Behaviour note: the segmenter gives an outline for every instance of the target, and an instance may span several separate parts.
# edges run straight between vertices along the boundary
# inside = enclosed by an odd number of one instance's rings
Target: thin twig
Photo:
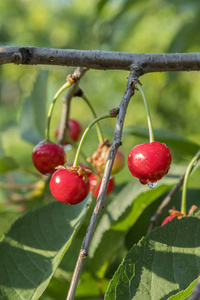
[[[68,129],[68,124],[70,112],[70,107],[71,101],[77,91],[80,79],[86,73],[87,69],[85,68],[78,67],[71,76],[75,82],[72,85],[68,90],[68,91],[62,100],[63,100],[63,106],[61,119],[60,123],[59,128],[58,142],[62,144],[64,142],[65,138],[65,134],[67,127]]]
[[[182,175],[180,178],[178,183],[172,188],[168,194],[164,199],[158,208],[155,214],[151,217],[150,222],[150,224],[147,233],[154,229],[160,217],[163,212],[163,211],[167,206],[170,202],[174,195],[178,192],[182,185],[184,180],[184,176],[186,175]]]
[[[192,293],[189,298],[189,300],[199,300],[200,298],[200,275],[197,282],[197,283]]]
[[[33,189],[37,188],[38,184],[38,182],[29,184],[20,184],[5,182],[0,182],[0,188],[9,189]]]
[[[177,53],[147,54],[119,52],[110,51],[90,50],[60,49],[32,47],[23,47],[3,46],[0,46],[0,64],[7,64],[11,63],[15,64],[36,65],[40,64],[45,65],[55,65],[79,67],[83,67],[102,70],[110,70],[114,69],[123,70],[131,70],[133,64],[139,65],[140,69],[140,75],[144,74],[144,73],[168,71],[189,71],[200,70],[200,53]]]
[[[84,261],[87,256],[92,237],[97,223],[98,218],[103,207],[104,207],[106,192],[111,172],[113,164],[117,149],[121,144],[122,131],[126,112],[128,104],[134,92],[132,84],[134,80],[138,79],[138,75],[133,70],[128,77],[128,81],[124,95],[120,104],[118,108],[119,110],[118,117],[115,129],[113,141],[111,147],[108,158],[105,168],[99,193],[97,198],[95,207],[92,215],[90,221],[84,240],[82,244],[78,259],[76,264],[68,293],[67,300],[73,300],[75,295],[76,289],[82,268]]]

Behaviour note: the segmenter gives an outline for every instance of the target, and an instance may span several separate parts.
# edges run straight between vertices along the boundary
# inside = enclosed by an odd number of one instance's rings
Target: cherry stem
[[[148,126],[149,130],[149,139],[150,143],[153,142],[154,142],[154,137],[152,123],[150,112],[147,99],[145,95],[144,91],[141,84],[139,82],[135,84],[135,87],[141,92],[145,106],[147,117]]]
[[[109,112],[109,113],[104,114],[97,118],[92,121],[85,130],[80,141],[76,154],[73,165],[73,167],[77,167],[78,165],[78,161],[80,153],[82,146],[87,134],[89,131],[93,126],[94,125],[99,121],[107,118],[116,117],[113,115]]]
[[[181,208],[181,214],[182,212],[185,216],[186,214],[186,200],[187,188],[189,176],[191,172],[191,171],[197,163],[200,158],[200,150],[199,150],[190,162],[186,170],[184,179],[182,191]]]
[[[65,89],[69,88],[72,84],[71,82],[67,81],[56,93],[51,104],[49,108],[47,119],[47,125],[45,134],[46,138],[46,140],[50,140],[50,133],[49,135],[50,129],[50,125],[52,114],[55,104],[56,101],[59,96]]]
[[[104,139],[103,140],[103,135],[99,124],[97,121],[96,126],[96,128],[99,141],[100,145],[102,143]],[[91,111],[93,114],[94,118],[97,118],[97,116],[91,104],[88,99],[84,94],[81,98],[86,102],[91,110]]]

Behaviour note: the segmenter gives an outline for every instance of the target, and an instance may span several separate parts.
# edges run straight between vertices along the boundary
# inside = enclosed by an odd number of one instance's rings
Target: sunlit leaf
[[[200,270],[200,210],[194,215],[180,219],[174,219],[163,226],[155,229],[148,235],[140,240],[141,241],[130,250],[111,281],[105,296],[105,300],[137,299],[146,300],[150,299],[159,300],[159,299],[166,300],[171,296],[185,289],[198,277]]]
[[[197,279],[193,281],[189,286],[189,287],[184,290],[180,292],[175,295],[174,295],[167,299],[170,300],[184,300],[188,298],[186,297],[189,297],[193,291],[194,287],[195,288],[197,281]]]
[[[105,262],[110,260],[118,248],[126,234],[127,230],[135,223],[145,208],[154,201],[161,195],[172,187],[175,182],[177,182],[177,178],[169,178],[165,177],[158,185],[157,189],[151,190],[146,186],[140,184],[140,182],[136,181],[130,183],[125,186],[118,195],[107,207],[106,211],[102,217],[96,229],[94,236],[92,240],[89,254],[92,259],[91,263],[91,267],[94,271],[98,271],[102,267]]]

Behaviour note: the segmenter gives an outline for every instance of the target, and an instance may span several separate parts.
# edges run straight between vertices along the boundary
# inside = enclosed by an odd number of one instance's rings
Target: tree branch
[[[64,97],[63,98],[63,104],[62,115],[60,123],[59,128],[58,142],[62,144],[64,142],[65,138],[65,133],[68,126],[69,116],[70,111],[70,107],[71,101],[77,91],[79,83],[81,77],[83,77],[87,70],[87,69],[82,67],[78,67],[71,76],[75,82],[72,85],[68,90],[68,91]]]
[[[129,102],[134,92],[133,86],[132,84],[134,80],[138,79],[138,75],[134,71],[129,74],[128,81],[124,95],[120,104],[118,108],[118,117],[115,129],[113,141],[111,147],[105,169],[99,193],[97,198],[95,207],[92,215],[90,221],[84,240],[82,244],[78,259],[75,267],[70,287],[68,293],[67,300],[73,300],[81,271],[85,258],[87,257],[90,244],[97,222],[99,216],[101,211],[104,206],[106,194],[107,189],[115,156],[118,148],[121,144],[122,131],[126,112]]]
[[[131,70],[133,65],[137,65],[140,71],[140,75],[151,72],[182,71],[189,71],[200,70],[200,53],[189,53],[149,54],[131,53],[107,51],[93,50],[58,49],[31,47],[22,47],[0,46],[0,64],[10,64],[8,63],[31,65],[56,65],[91,68],[93,69],[108,70],[116,69],[121,70]]]

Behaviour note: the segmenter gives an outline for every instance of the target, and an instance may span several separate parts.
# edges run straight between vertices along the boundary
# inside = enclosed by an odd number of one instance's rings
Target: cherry
[[[117,173],[121,171],[124,168],[125,164],[125,158],[123,154],[120,150],[117,150],[113,165],[111,173],[112,175]],[[103,169],[104,171],[105,166]]]
[[[88,174],[88,176],[90,183],[90,192],[92,192],[94,188],[95,188],[97,184],[100,180],[100,178],[97,174],[91,173],[92,174]]]
[[[168,173],[172,159],[172,157],[169,148],[165,144],[154,141],[156,142],[146,143],[135,146],[129,153],[127,163],[128,163],[128,167],[133,176],[138,178],[142,184],[146,184],[149,182],[155,182],[161,178]]]
[[[51,142],[49,141],[43,140],[34,147],[32,154],[32,159],[33,163],[37,170],[43,174],[50,174],[54,172],[56,167],[59,165],[63,165],[65,163],[66,159],[66,155],[64,150],[62,146]]]
[[[114,179],[115,178],[111,177],[108,183],[108,189],[107,187],[106,195],[110,194],[113,190],[115,186]],[[99,192],[102,180],[101,180],[95,189],[94,188],[93,195],[95,197],[97,197]]]
[[[174,215],[169,215],[169,216],[165,218],[161,225],[162,226],[166,224],[166,223],[170,221],[175,217],[177,216]]]
[[[82,131],[82,128],[79,122],[73,119],[69,119],[69,124],[67,125],[69,125],[67,129],[66,130],[66,136],[70,137],[72,141],[76,142],[79,138]],[[55,134],[56,138],[58,138],[59,132],[59,126],[56,130]],[[62,143],[65,145],[70,144],[70,142],[66,140]]]
[[[66,167],[68,168],[63,168],[56,171],[52,176],[50,182],[50,189],[53,196],[59,201],[72,205],[79,203],[84,200],[87,196],[90,190],[90,182],[86,174],[83,171],[82,176],[78,171],[77,173],[76,169],[80,170],[84,170],[83,168],[79,167],[80,168]]]
[[[93,153],[92,158],[87,158],[87,161],[93,164],[93,166],[97,168],[100,173],[103,173],[106,164],[110,149],[110,145],[108,140],[104,140],[103,143],[98,146],[97,150]],[[125,165],[125,158],[123,154],[120,150],[117,150],[115,158],[113,164],[111,175],[115,174],[122,170]]]
[[[102,180],[97,174],[91,173],[92,174],[88,174],[88,177],[90,181],[90,193],[94,188],[93,195],[95,197],[97,197],[99,192]],[[107,187],[106,195],[110,194],[113,190],[115,186],[114,178],[112,177],[111,177],[108,183],[108,189]]]

